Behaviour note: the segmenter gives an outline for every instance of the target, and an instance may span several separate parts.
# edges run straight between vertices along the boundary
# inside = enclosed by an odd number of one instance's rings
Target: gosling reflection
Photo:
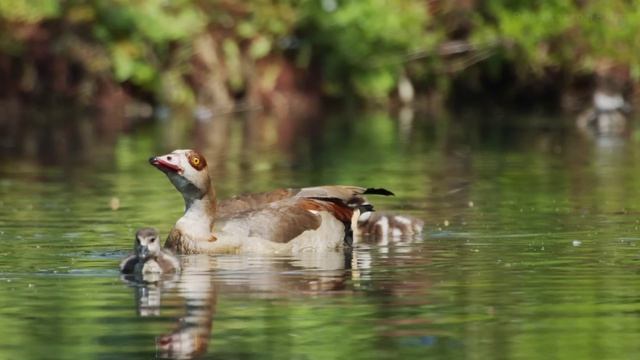
[[[179,279],[176,274],[141,273],[122,274],[121,279],[134,289],[136,312],[138,316],[144,317],[159,316],[160,312],[162,294],[163,290],[174,288]]]
[[[161,296],[161,292],[159,287],[155,284],[147,284],[149,285],[136,286],[136,304],[137,314],[142,317],[159,316],[160,314]]]

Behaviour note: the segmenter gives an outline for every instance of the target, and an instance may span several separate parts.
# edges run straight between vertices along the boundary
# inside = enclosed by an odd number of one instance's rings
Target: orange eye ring
[[[197,170],[199,171],[206,167],[206,159],[199,154],[194,151],[192,151],[186,156],[188,156],[188,160],[191,166]]]

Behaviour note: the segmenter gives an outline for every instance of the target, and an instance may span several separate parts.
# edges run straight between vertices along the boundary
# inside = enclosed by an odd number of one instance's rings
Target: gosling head
[[[156,229],[152,228],[141,228],[136,232],[135,239],[135,252],[138,257],[142,259],[147,259],[159,255],[161,252],[161,248],[160,244],[159,235]]]
[[[174,150],[173,152],[165,155],[156,156],[149,159],[150,164],[154,166],[166,174],[169,179],[176,188],[183,196],[187,202],[201,198],[209,191],[211,184],[210,178],[208,172],[206,159],[199,153],[193,150]]]

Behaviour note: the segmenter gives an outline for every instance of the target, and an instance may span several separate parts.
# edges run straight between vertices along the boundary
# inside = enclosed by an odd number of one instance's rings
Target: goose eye
[[[192,151],[187,155],[190,165],[195,169],[199,171],[205,168],[206,166],[206,161],[204,157],[194,151]]]
[[[151,244],[152,243],[155,242],[156,238],[154,237],[150,239]]]

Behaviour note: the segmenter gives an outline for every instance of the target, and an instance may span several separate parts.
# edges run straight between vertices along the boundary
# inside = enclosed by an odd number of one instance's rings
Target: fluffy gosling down
[[[152,228],[142,228],[136,232],[134,244],[134,253],[123,260],[120,264],[120,269],[122,273],[127,274],[162,273],[171,273],[180,271],[180,264],[178,259],[169,250],[161,248],[159,235],[156,229]]]

